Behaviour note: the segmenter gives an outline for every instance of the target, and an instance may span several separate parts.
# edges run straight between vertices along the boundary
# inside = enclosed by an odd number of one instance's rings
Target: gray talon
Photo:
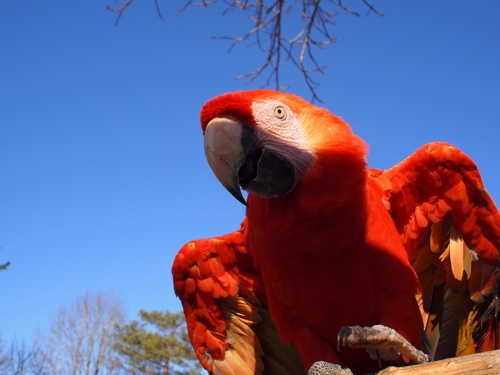
[[[376,325],[372,327],[363,327],[359,326],[345,327],[340,329],[337,339],[337,350],[339,351],[345,347],[356,348],[365,348],[371,358],[379,361],[384,360],[393,361],[398,359],[402,354],[415,363],[424,363],[432,360],[430,356],[415,348],[403,337],[391,328],[380,325]]]
[[[343,368],[339,365],[323,361],[319,361],[314,363],[308,371],[308,375],[354,375],[348,368]]]
[[[348,346],[347,338],[352,334],[352,328],[348,326],[347,326],[340,329],[337,338],[337,351],[340,352],[345,348]]]

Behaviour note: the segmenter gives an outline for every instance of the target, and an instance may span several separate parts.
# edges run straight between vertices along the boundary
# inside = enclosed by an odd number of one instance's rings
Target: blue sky
[[[131,318],[135,318],[139,309],[179,311],[180,305],[173,292],[170,270],[174,255],[183,244],[191,239],[222,234],[237,229],[245,209],[220,186],[205,161],[198,119],[199,110],[205,101],[218,94],[234,90],[260,88],[264,81],[250,83],[233,77],[249,72],[261,63],[257,49],[241,45],[228,54],[229,42],[209,39],[209,35],[241,35],[250,24],[245,15],[234,11],[223,17],[221,5],[210,10],[195,7],[178,16],[176,9],[183,1],[160,1],[165,21],[158,20],[152,1],[136,1],[114,28],[115,17],[104,8],[110,1],[64,1],[4,0],[0,5],[0,246],[0,263],[12,261],[8,271],[0,273],[0,332],[4,338],[29,339],[36,328],[45,329],[56,310],[88,290],[119,293]],[[319,61],[328,65],[328,76],[316,76],[321,85],[317,92],[330,110],[346,119],[357,133],[370,145],[369,165],[378,168],[389,168],[425,143],[436,140],[450,142],[464,150],[477,162],[491,196],[500,202],[500,178],[498,174],[498,150],[500,118],[500,2],[492,0],[473,3],[464,0],[376,2],[385,17],[339,15],[331,32],[340,40],[318,55]],[[297,71],[285,66],[282,79],[292,93],[311,98]]]

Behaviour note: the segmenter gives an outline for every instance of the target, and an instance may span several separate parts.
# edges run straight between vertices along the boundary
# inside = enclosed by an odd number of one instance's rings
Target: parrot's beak
[[[264,145],[259,144],[257,131],[252,127],[228,118],[215,118],[209,122],[205,130],[204,144],[206,157],[211,168],[217,178],[226,189],[241,203],[248,205],[242,195],[240,187],[254,195],[265,198],[280,197],[290,192],[297,183],[296,175],[293,165],[277,151],[272,150]]]
[[[205,130],[204,141],[204,147],[207,160],[216,177],[223,186],[239,201],[246,206],[247,204],[240,190],[239,173],[240,168],[245,162],[247,155],[247,150],[243,143],[243,126],[239,123],[233,120],[226,118],[215,118],[209,122]]]

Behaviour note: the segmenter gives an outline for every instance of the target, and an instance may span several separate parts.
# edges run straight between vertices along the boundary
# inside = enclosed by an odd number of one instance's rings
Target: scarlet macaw
[[[209,101],[203,107],[200,116],[208,162],[217,178],[229,192],[248,207],[240,230],[224,236],[191,241],[180,250],[173,264],[174,289],[182,302],[191,341],[201,363],[210,372],[216,374],[302,374],[318,360],[349,367],[355,374],[377,370],[380,366],[362,350],[341,347],[365,347],[371,357],[383,359],[383,365],[429,359],[422,353],[413,354],[405,347],[425,348],[435,359],[494,349],[499,343],[494,334],[498,316],[500,214],[484,187],[475,163],[455,147],[444,143],[431,143],[422,147],[399,164],[385,171],[369,169],[366,165],[367,146],[342,119],[293,95],[266,90],[223,94]],[[395,345],[388,338],[378,343],[380,325],[394,329],[404,340]],[[239,188],[248,191],[247,204]],[[428,338],[423,346],[422,330]]]

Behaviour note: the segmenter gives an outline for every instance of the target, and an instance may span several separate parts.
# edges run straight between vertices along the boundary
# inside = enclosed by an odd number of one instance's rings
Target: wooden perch
[[[424,364],[404,367],[389,367],[377,373],[377,375],[433,375],[431,374],[448,375],[464,374],[485,375],[500,374],[500,350],[464,356],[441,360]]]

